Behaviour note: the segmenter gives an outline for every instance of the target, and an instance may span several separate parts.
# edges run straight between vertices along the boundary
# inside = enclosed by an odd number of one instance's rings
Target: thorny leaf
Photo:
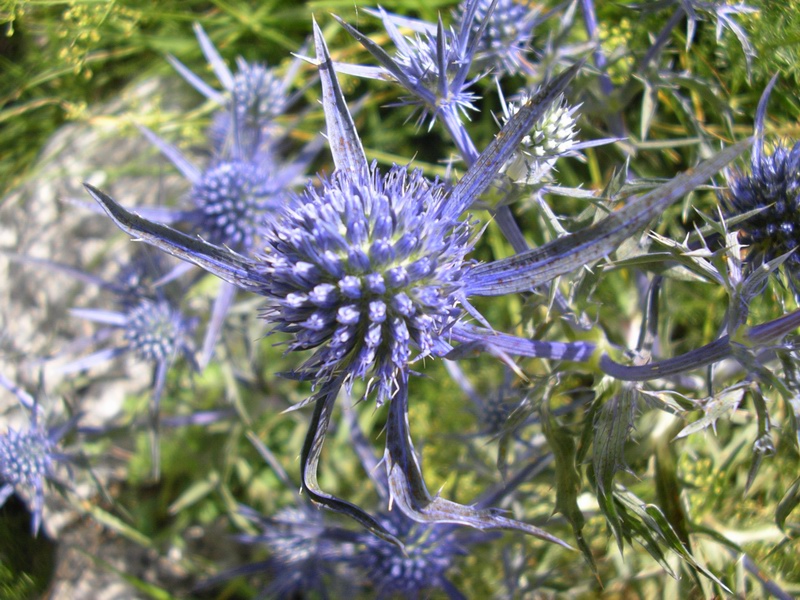
[[[679,439],[707,428],[710,426],[716,431],[715,427],[716,421],[727,413],[731,412],[737,408],[741,402],[747,389],[747,384],[741,384],[726,389],[712,397],[704,399],[700,403],[705,413],[703,417],[683,428],[674,438]]]
[[[623,539],[626,537],[613,499],[614,477],[618,471],[624,469],[624,448],[634,423],[636,400],[638,393],[635,387],[630,385],[624,385],[619,393],[607,400],[595,419],[594,430],[592,463],[600,508],[614,533],[621,553],[623,549]]]
[[[555,458],[556,488],[556,502],[553,513],[559,512],[565,516],[571,525],[579,548],[596,575],[597,571],[590,548],[583,535],[583,528],[585,521],[583,514],[578,506],[577,499],[582,486],[581,476],[577,467],[576,456],[576,446],[573,436],[566,428],[561,426],[550,414],[549,403],[546,398],[541,404],[540,415],[543,432]]]

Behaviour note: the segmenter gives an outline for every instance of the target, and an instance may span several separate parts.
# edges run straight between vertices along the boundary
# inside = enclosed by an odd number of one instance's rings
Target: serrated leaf
[[[738,386],[724,390],[712,398],[705,399],[704,404],[705,415],[701,418],[683,428],[674,438],[679,439],[710,427],[714,427],[717,420],[726,414],[733,411],[741,402],[746,390],[741,386]]]
[[[549,403],[546,399],[541,405],[540,414],[543,432],[555,459],[556,481],[556,504],[553,512],[560,512],[570,522],[579,548],[596,575],[597,571],[589,546],[583,535],[584,517],[578,506],[577,499],[582,486],[581,476],[576,463],[576,447],[574,437],[565,427],[560,426],[556,420],[551,417],[549,410]]]
[[[689,550],[683,543],[659,508],[654,505],[645,505],[645,511],[650,518],[652,523],[666,546],[677,554],[689,565],[695,570],[709,579],[718,585],[724,590],[726,594],[732,594],[732,592],[725,584],[703,565],[696,560]]]
[[[613,482],[615,474],[624,467],[624,448],[634,421],[635,412],[636,388],[630,385],[624,385],[619,393],[608,400],[601,409],[594,422],[593,455],[592,460],[599,504],[601,509],[613,531],[619,548],[622,553],[624,536],[613,498]]]

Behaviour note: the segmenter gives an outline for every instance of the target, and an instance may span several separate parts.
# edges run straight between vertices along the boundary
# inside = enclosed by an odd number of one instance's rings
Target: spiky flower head
[[[129,346],[142,360],[150,362],[162,362],[170,359],[178,352],[186,348],[186,333],[190,326],[185,318],[165,300],[153,300],[145,298],[129,311],[124,329],[124,336]]]
[[[489,11],[493,0],[479,0],[472,21],[471,27],[474,32],[479,32],[483,29],[479,39],[478,58],[487,61],[501,73],[515,74],[523,70],[528,63],[525,56],[529,51],[533,31],[539,22],[540,9],[531,2],[524,0],[498,0],[490,15]],[[460,23],[469,15],[467,2],[462,2],[457,12],[457,18]]]
[[[364,537],[364,547],[356,556],[354,562],[365,574],[366,581],[375,589],[377,597],[400,595],[404,598],[426,597],[434,589],[448,588],[452,586],[445,577],[445,573],[451,568],[456,557],[465,553],[456,538],[454,527],[447,525],[432,525],[416,523],[397,511],[382,516],[380,520],[384,527],[404,543],[405,550],[375,537]]]
[[[551,171],[557,159],[574,153],[576,130],[576,120],[574,115],[578,108],[568,106],[562,98],[554,101],[534,126],[529,134],[524,137],[517,151],[505,165],[503,171],[514,182],[527,185],[534,185],[542,181]],[[528,99],[527,93],[523,93],[518,101],[504,106],[504,122],[508,121]]]
[[[328,379],[342,374],[347,382],[374,374],[379,385],[379,402],[391,395],[393,374],[408,367],[413,345],[420,356],[444,354],[450,349],[444,334],[460,313],[459,302],[460,279],[469,265],[463,259],[471,247],[469,222],[436,218],[444,193],[444,185],[426,180],[420,171],[394,166],[383,178],[374,167],[362,177],[351,177],[337,171],[318,188],[309,186],[275,223],[267,237],[265,292],[277,302],[266,313],[276,330],[292,334],[291,350],[315,350],[302,369],[309,377]]]
[[[258,525],[261,530],[259,534],[238,536],[244,543],[264,545],[270,551],[270,557],[265,561],[249,567],[247,572],[257,568],[269,576],[270,582],[259,597],[282,599],[298,597],[327,597],[334,589],[338,592],[350,591],[352,577],[344,577],[343,572],[353,557],[358,534],[325,523],[322,513],[306,504],[284,507],[271,517],[264,517],[248,507],[241,507],[241,514]]]
[[[11,429],[4,435],[0,436],[0,476],[7,483],[13,486],[24,485],[33,488],[41,488],[41,480],[50,473],[52,462],[52,454],[53,446],[45,432],[32,427],[29,431],[18,431]]]
[[[256,63],[252,64],[240,58],[237,62],[238,71],[234,76],[234,80],[232,93],[235,112],[242,121],[242,126],[254,127],[280,114],[285,110],[287,103],[283,82],[277,78],[272,70],[261,64]]]
[[[277,207],[276,191],[271,183],[274,179],[264,166],[248,161],[233,160],[221,162],[204,172],[192,188],[191,197],[196,206],[195,217],[198,227],[212,243],[224,245],[236,250],[249,250],[253,245],[265,216],[268,211]]]
[[[43,412],[37,401],[23,390],[0,374],[0,385],[14,394],[29,414],[29,423],[27,427],[19,430],[10,427],[0,435],[0,508],[15,490],[31,503],[32,523],[32,532],[35,536],[40,529],[44,504],[45,485],[47,480],[55,480],[56,462],[70,459],[59,448],[60,439],[74,426],[78,416],[58,427],[48,428],[43,424]]]
[[[740,174],[731,177],[728,190],[723,197],[729,217],[756,210],[760,210],[742,223],[742,241],[750,246],[748,259],[759,263],[771,260],[786,253],[794,251],[800,244],[800,141],[791,148],[778,143],[771,154],[760,152],[754,153],[750,175]],[[784,264],[792,280],[800,278],[800,254],[794,252]]]
[[[435,100],[422,103],[423,109],[421,120],[431,113],[434,121],[441,109],[457,111],[463,114],[476,110],[474,103],[479,97],[468,89],[472,82],[464,81],[456,85],[442,86],[443,80],[456,82],[465,59],[464,50],[458,43],[456,32],[441,30],[438,36],[431,33],[416,34],[412,37],[404,37],[404,43],[399,45],[395,60],[417,90],[425,90],[425,95]],[[443,73],[440,65],[446,65]],[[409,99],[409,103],[418,103]]]
[[[218,153],[224,153],[227,145],[234,144],[247,150],[251,156],[262,148],[267,137],[268,127],[274,118],[283,113],[289,103],[285,83],[278,78],[272,70],[261,64],[247,62],[241,58],[237,60],[238,70],[233,76],[230,92],[231,96],[230,104],[215,114],[209,132],[213,147]]]

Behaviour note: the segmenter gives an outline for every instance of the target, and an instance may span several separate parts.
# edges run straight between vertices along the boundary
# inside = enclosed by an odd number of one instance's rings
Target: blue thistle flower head
[[[755,210],[761,210],[742,223],[742,241],[749,246],[748,260],[759,262],[768,261],[796,249],[800,243],[800,141],[791,147],[778,143],[771,154],[760,153],[754,155],[749,175],[741,174],[732,178],[724,198],[729,217]],[[796,252],[783,264],[794,280],[800,276],[800,255]]]
[[[513,75],[522,71],[530,71],[531,67],[525,56],[530,50],[530,44],[534,29],[541,22],[539,8],[530,2],[515,0],[498,0],[491,11],[493,0],[479,0],[472,19],[472,23],[466,23],[474,32],[479,33],[478,59],[488,61],[498,74],[508,73]],[[463,22],[469,15],[469,2],[463,2],[458,9],[456,14],[458,22]]]
[[[777,73],[766,86],[758,105],[754,122],[755,133],[751,154],[751,165],[750,174],[734,173],[728,175],[729,185],[728,190],[720,196],[728,218],[754,211],[741,225],[741,237],[743,242],[749,246],[748,262],[764,263],[791,252],[783,266],[796,293],[800,282],[800,255],[795,251],[800,243],[800,142],[795,143],[793,147],[779,143],[775,145],[771,154],[765,153],[764,138],[764,127],[769,97],[777,81]]]
[[[414,346],[420,356],[441,356],[451,349],[444,334],[460,315],[459,300],[462,276],[470,264],[463,259],[472,246],[469,222],[436,217],[445,193],[443,184],[428,181],[420,171],[395,166],[383,177],[374,166],[364,177],[350,177],[339,171],[319,187],[309,186],[272,225],[266,239],[264,292],[276,301],[266,314],[276,330],[294,334],[290,349],[315,351],[302,370],[310,377],[332,378],[342,373],[347,381],[376,374],[380,402],[390,396],[395,373],[408,367]]]
[[[419,121],[424,120],[428,113],[432,112],[432,122],[436,119],[438,112],[443,109],[456,109],[465,115],[470,111],[477,110],[474,103],[479,97],[468,89],[472,81],[460,80],[459,76],[464,64],[465,50],[458,44],[457,31],[440,29],[438,35],[428,32],[407,37],[399,44],[395,58],[396,64],[404,71],[416,91],[435,100],[431,101],[405,100],[411,104],[422,103],[423,111]],[[444,81],[451,81],[457,85],[441,86]],[[438,108],[431,109],[431,104]]]
[[[197,227],[210,242],[242,251],[251,249],[259,234],[261,226],[268,212],[277,208],[278,200],[274,183],[275,179],[266,167],[266,162],[257,163],[239,160],[220,161],[204,173],[194,184],[191,191],[191,198],[197,208],[191,213]]]
[[[474,103],[479,97],[468,89],[479,77],[470,80],[470,71],[478,46],[479,34],[472,29],[476,0],[471,0],[465,11],[466,16],[458,28],[445,28],[440,18],[436,25],[397,16],[382,9],[370,12],[381,19],[388,35],[396,46],[396,55],[392,57],[363,34],[337,17],[341,25],[371,53],[383,65],[377,71],[369,67],[337,67],[358,76],[384,78],[388,76],[396,81],[411,94],[401,104],[415,105],[421,109],[418,125],[431,116],[431,125],[440,116],[450,127],[460,123],[460,117],[476,109]],[[411,27],[414,32],[412,37],[402,35],[399,27]]]
[[[209,134],[216,152],[223,155],[232,147],[235,153],[244,151],[250,159],[260,152],[269,140],[269,127],[272,120],[286,110],[295,99],[287,92],[300,64],[298,59],[282,79],[277,77],[274,71],[262,64],[248,62],[241,58],[237,59],[238,70],[234,75],[211,40],[199,24],[195,24],[194,30],[202,51],[219,82],[227,93],[221,92],[208,84],[173,56],[168,56],[168,60],[184,79],[202,94],[223,108],[214,116]]]
[[[57,481],[55,472],[57,463],[70,459],[59,449],[59,443],[65,434],[72,429],[78,416],[60,426],[49,428],[43,424],[43,412],[37,401],[24,391],[0,374],[0,385],[15,394],[29,415],[29,426],[19,430],[10,427],[0,435],[0,507],[13,492],[21,492],[32,505],[32,534],[37,535],[41,525],[46,481]]]
[[[259,534],[238,536],[239,540],[246,543],[263,545],[270,551],[268,560],[239,569],[233,572],[266,572],[271,581],[259,596],[278,599],[321,595],[326,598],[333,590],[344,593],[344,589],[351,588],[350,578],[343,577],[343,573],[352,559],[359,534],[326,524],[322,513],[306,504],[284,507],[271,517],[264,517],[248,507],[241,507],[241,514],[257,524],[261,530]],[[225,574],[215,580],[227,578],[231,574]]]
[[[134,352],[141,360],[158,363],[164,361],[168,361],[178,353],[186,349],[187,339],[187,331],[191,329],[191,323],[166,300],[155,300],[144,298],[127,313],[124,329],[124,336],[130,350]]]
[[[466,554],[465,549],[459,544],[454,526],[416,523],[401,513],[395,511],[378,517],[386,529],[403,542],[404,549],[372,536],[364,538],[364,545],[355,557],[354,564],[364,573],[366,581],[375,589],[377,598],[400,595],[404,598],[426,597],[432,590],[453,588],[444,575],[452,567],[457,556]]]

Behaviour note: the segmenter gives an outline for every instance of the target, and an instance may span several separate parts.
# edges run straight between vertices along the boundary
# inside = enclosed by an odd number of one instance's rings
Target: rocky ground
[[[127,88],[114,103],[90,110],[86,119],[63,126],[49,141],[25,183],[0,201],[0,247],[4,251],[61,262],[110,277],[116,268],[114,258],[129,250],[130,245],[108,219],[71,202],[89,200],[81,182],[89,181],[130,206],[154,203],[164,198],[179,198],[187,185],[142,137],[123,125],[131,114],[145,115],[168,96],[174,104],[177,96],[169,94],[172,83],[151,79]],[[34,392],[43,372],[47,395],[44,402],[56,422],[64,417],[64,404],[55,400],[61,395],[73,409],[84,413],[81,425],[102,426],[119,414],[126,395],[146,389],[150,382],[149,368],[122,361],[93,368],[91,378],[76,378],[78,385],[57,373],[58,364],[96,349],[90,344],[75,348],[74,341],[91,335],[92,325],[69,314],[70,307],[110,307],[101,290],[39,265],[22,264],[0,257],[0,313],[0,373]],[[80,507],[61,501],[47,501],[43,533],[57,541],[54,574],[47,597],[55,599],[88,600],[136,599],[143,596],[120,575],[124,572],[175,590],[191,585],[180,565],[180,555],[168,552],[163,555],[132,542],[81,513]],[[0,431],[25,419],[11,395],[0,391]],[[103,486],[113,488],[115,480],[124,476],[120,460],[91,463]],[[98,501],[96,483],[79,482],[77,497],[90,503]],[[160,178],[143,177],[138,173],[164,171]],[[185,87],[177,82],[183,101],[187,101]],[[43,364],[40,357],[54,359]]]

